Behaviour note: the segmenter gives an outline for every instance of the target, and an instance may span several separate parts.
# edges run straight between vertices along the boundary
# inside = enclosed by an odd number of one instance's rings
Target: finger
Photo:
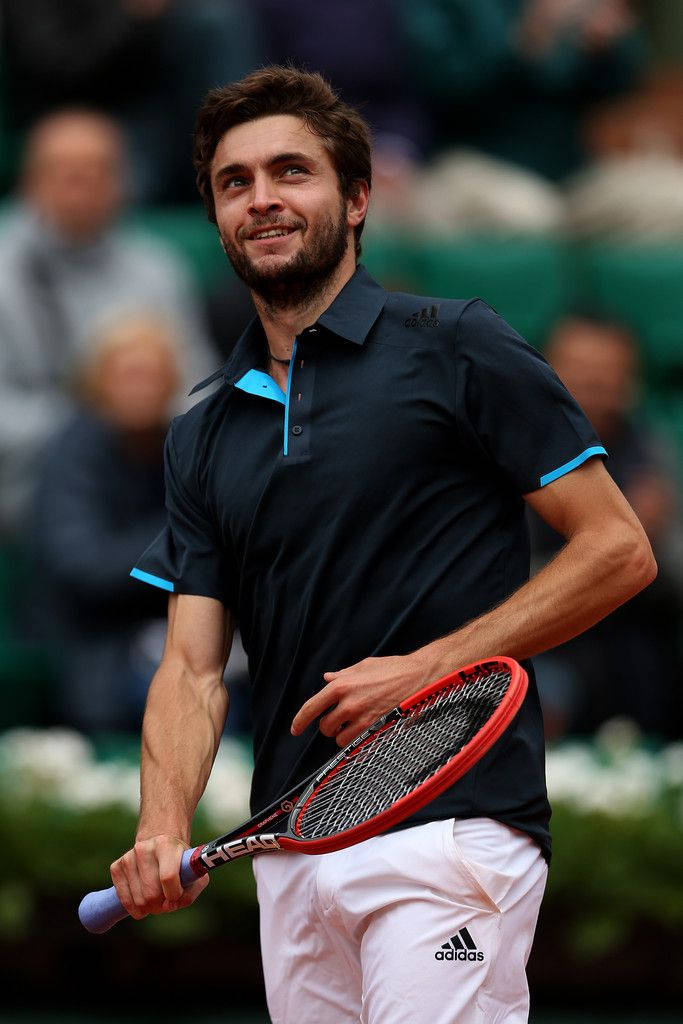
[[[357,709],[339,704],[334,707],[330,712],[320,719],[319,726],[320,732],[327,737],[335,737],[340,731],[357,713]]]
[[[117,892],[122,891],[125,896],[121,901],[131,917],[137,920],[145,916],[149,912],[146,906],[146,901],[142,892],[142,888],[135,858],[131,851],[120,859],[118,863],[120,870],[119,881],[117,885]],[[114,877],[114,872],[112,868],[112,877]]]
[[[183,891],[182,895],[178,901],[174,903],[169,903],[168,909],[173,910],[188,906],[192,904],[204,890],[210,882],[210,876],[206,874],[193,883]]]
[[[111,876],[119,899],[130,916],[137,918],[140,916],[132,896],[127,878],[123,870],[122,861],[122,857],[111,865],[110,870]]]
[[[357,719],[354,721],[346,722],[341,729],[337,732],[336,739],[337,745],[341,748],[350,743],[364,731],[371,723],[364,719]]]
[[[160,845],[157,851],[158,871],[158,879],[166,902],[173,904],[181,900],[185,891],[180,881],[180,868],[182,855],[184,848],[180,843],[165,843]]]
[[[134,847],[139,885],[144,903],[142,908],[148,913],[160,913],[164,899],[164,893],[160,877],[159,851],[160,847],[156,842],[149,840],[138,840]],[[132,892],[135,898],[135,891]]]
[[[299,710],[292,721],[291,728],[292,735],[298,735],[302,732],[321,714],[331,705],[336,702],[336,696],[329,686],[326,686],[306,702]]]

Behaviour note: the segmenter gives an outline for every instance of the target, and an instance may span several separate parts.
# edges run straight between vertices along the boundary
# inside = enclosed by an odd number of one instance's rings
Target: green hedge
[[[620,948],[648,921],[673,934],[683,926],[683,744],[654,753],[612,735],[608,729],[594,746],[567,744],[548,753],[548,775],[553,805],[554,854],[544,912],[546,918],[561,914],[566,943],[577,958],[602,956]],[[0,939],[25,938],[35,926],[34,911],[44,899],[71,898],[75,907],[86,890],[108,886],[108,864],[130,845],[135,823],[137,764],[120,755],[103,763],[83,740],[65,732],[14,731],[0,740],[0,831],[3,837],[0,858]],[[141,922],[150,943],[201,941],[219,933],[221,921],[235,923],[253,918],[255,895],[250,865],[247,858],[215,873],[206,894],[189,910]],[[199,844],[245,817],[249,763],[243,749],[228,742],[221,751],[212,780],[197,815],[194,839]]]

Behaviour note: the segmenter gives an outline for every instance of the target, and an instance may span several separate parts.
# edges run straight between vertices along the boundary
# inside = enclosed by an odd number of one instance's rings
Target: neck
[[[321,290],[309,299],[297,305],[273,307],[267,303],[256,293],[252,291],[252,297],[266,336],[269,352],[278,359],[285,360],[291,357],[294,339],[302,330],[314,323],[330,305],[355,272],[355,253],[347,253]]]

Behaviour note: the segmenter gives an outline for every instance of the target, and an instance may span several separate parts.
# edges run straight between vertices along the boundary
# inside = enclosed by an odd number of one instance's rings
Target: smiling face
[[[312,133],[298,117],[276,114],[238,125],[226,132],[216,148],[211,168],[211,180],[220,240],[235,271],[251,289],[269,303],[296,306],[318,292],[341,265],[348,262],[351,273],[355,264],[353,228],[363,219],[367,205],[367,188],[346,201],[341,195],[337,173],[321,139]]]

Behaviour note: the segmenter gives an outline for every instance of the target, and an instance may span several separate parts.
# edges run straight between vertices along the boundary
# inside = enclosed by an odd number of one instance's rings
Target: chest
[[[295,346],[284,390],[263,375],[249,378],[249,390],[235,387],[228,410],[206,448],[204,489],[223,538],[242,546],[258,520],[259,528],[291,530],[293,522],[309,534],[324,529],[325,522],[344,513],[350,522],[381,513],[404,494],[429,487],[434,480],[452,480],[461,460],[453,407],[454,383],[452,366],[447,351],[401,348],[377,343],[340,353]]]

